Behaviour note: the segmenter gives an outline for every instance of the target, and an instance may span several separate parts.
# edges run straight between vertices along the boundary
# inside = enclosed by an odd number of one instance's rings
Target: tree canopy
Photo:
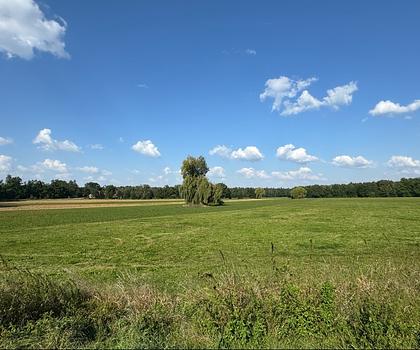
[[[224,188],[220,183],[216,185],[209,182],[206,176],[209,169],[203,156],[196,157],[188,156],[182,163],[181,171],[183,178],[183,184],[181,185],[180,192],[182,197],[187,204],[196,205],[219,205],[223,204],[222,197],[223,196]]]
[[[292,199],[301,199],[305,198],[307,194],[307,190],[303,187],[295,187],[291,190],[290,194]]]
[[[196,158],[191,156],[189,156],[183,161],[181,169],[182,178],[183,176],[184,180],[187,176],[194,177],[206,176],[207,172],[209,171],[209,169],[206,162],[204,157],[200,156]]]
[[[256,188],[255,191],[255,198],[260,199],[264,197],[265,195],[265,189],[263,188]]]

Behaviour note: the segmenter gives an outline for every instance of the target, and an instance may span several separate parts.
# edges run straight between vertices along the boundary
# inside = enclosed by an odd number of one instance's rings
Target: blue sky
[[[187,155],[204,155],[211,169],[212,181],[222,181],[231,186],[261,186],[290,187],[298,184],[350,182],[420,176],[420,1],[253,1],[66,1],[0,0],[0,178],[9,173],[25,178],[39,178],[48,181],[53,178],[75,179],[81,184],[87,181],[118,184],[144,184],[159,185],[180,183],[178,168]]]

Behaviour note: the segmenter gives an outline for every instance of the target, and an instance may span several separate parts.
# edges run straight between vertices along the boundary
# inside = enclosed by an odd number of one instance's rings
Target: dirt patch
[[[5,202],[0,203],[0,211],[32,210],[59,209],[91,208],[102,207],[140,206],[162,205],[177,204],[181,204],[183,200],[82,200],[84,199],[76,200],[65,200],[59,199],[57,200],[41,200],[27,201]]]

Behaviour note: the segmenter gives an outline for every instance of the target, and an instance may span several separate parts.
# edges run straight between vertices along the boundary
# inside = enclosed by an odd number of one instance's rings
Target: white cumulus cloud
[[[67,140],[62,141],[56,140],[51,137],[51,129],[46,128],[41,130],[33,141],[34,144],[38,144],[40,148],[48,151],[57,150],[67,151],[74,152],[80,152],[81,148],[71,141]]]
[[[245,50],[245,53],[248,55],[255,56],[257,54],[256,50],[252,49],[249,49],[249,48]]]
[[[226,158],[230,158],[232,151],[233,150],[224,145],[218,145],[209,151],[210,156],[211,155],[217,155]]]
[[[312,170],[308,167],[302,167],[297,170],[285,171],[286,172],[277,171],[273,171],[271,174],[273,177],[284,181],[299,180],[324,180],[321,174],[314,174]]]
[[[318,160],[318,158],[314,156],[307,154],[307,152],[305,148],[297,148],[292,144],[288,144],[278,148],[276,152],[276,156],[281,159],[283,159],[299,163],[305,163],[314,161]]]
[[[362,156],[358,156],[354,157],[347,155],[341,155],[333,158],[332,163],[337,166],[341,167],[356,168],[365,168],[369,167],[373,165],[372,161],[368,160]]]
[[[0,172],[6,172],[10,170],[11,166],[12,159],[11,157],[6,155],[1,155],[0,153]]]
[[[248,146],[243,149],[239,147],[236,151],[224,145],[218,145],[209,151],[209,155],[218,155],[225,158],[245,160],[254,161],[263,160],[264,156],[256,146]]]
[[[225,178],[225,171],[223,167],[219,166],[215,166],[210,168],[208,173],[206,174],[210,177],[217,178]]]
[[[395,103],[391,101],[387,100],[378,102],[374,108],[368,112],[373,116],[381,116],[386,115],[390,116],[400,114],[405,114],[409,113],[414,112],[420,108],[420,100],[415,100],[411,103],[405,106],[401,106],[399,103]]]
[[[264,157],[257,147],[255,146],[248,146],[243,149],[242,148],[238,148],[237,150],[232,151],[231,156],[231,158],[244,160],[255,161],[262,160]]]
[[[50,170],[55,171],[62,173],[66,173],[68,171],[67,169],[67,165],[59,160],[45,159],[41,164],[46,170]]]
[[[278,78],[268,79],[265,84],[265,88],[264,92],[260,94],[260,100],[263,101],[269,98],[273,98],[272,110],[280,110],[284,99],[290,99],[295,97],[299,91],[303,90],[307,87],[313,82],[317,80],[316,78],[311,78],[304,80],[293,80],[285,76],[281,76]]]
[[[161,155],[157,147],[153,144],[151,140],[147,140],[143,141],[139,141],[135,144],[132,147],[133,150],[144,155],[152,157],[158,157]]]
[[[419,168],[420,170],[420,160],[413,159],[412,157],[406,156],[402,156],[398,155],[400,156],[392,156],[387,163],[388,167],[399,168]]]
[[[13,140],[10,138],[0,137],[0,145],[7,145],[13,143]]]
[[[265,84],[265,90],[260,95],[260,100],[265,101],[268,97],[273,99],[272,109],[277,111],[284,116],[294,115],[305,111],[318,109],[324,106],[328,106],[337,110],[340,106],[349,105],[352,101],[352,95],[357,89],[357,83],[353,82],[327,90],[327,95],[320,100],[311,95],[307,89],[317,78],[311,78],[304,80],[293,80],[285,76],[281,76],[278,78],[272,79],[268,79]],[[302,92],[296,99],[296,97],[301,90]]]
[[[66,31],[67,23],[62,19],[57,17],[56,19],[47,19],[37,4],[34,0],[0,0],[0,51],[4,52],[9,58],[17,56],[28,60],[32,58],[35,50],[48,52],[60,58],[70,58],[69,54],[65,51],[65,44],[63,39]]]
[[[243,168],[237,171],[240,174],[245,177],[249,179],[256,178],[267,179],[271,177],[265,172],[267,171],[263,170],[257,170],[251,167],[247,168]]]

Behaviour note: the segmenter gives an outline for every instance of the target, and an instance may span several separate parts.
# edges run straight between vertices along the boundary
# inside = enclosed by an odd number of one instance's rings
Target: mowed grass
[[[420,198],[386,198],[382,199],[330,199],[308,200],[272,199],[245,201],[228,201],[224,207],[184,207],[181,203],[153,202],[136,206],[100,207],[67,209],[0,211],[0,348],[420,348]]]
[[[314,279],[340,282],[351,276],[376,273],[372,278],[384,278],[392,271],[402,279],[420,271],[420,198],[385,198],[381,199],[308,199],[304,200],[270,199],[247,201],[228,201],[224,207],[185,207],[180,204],[163,204],[93,208],[10,211],[0,212],[0,254],[9,265],[54,275],[70,273],[100,283],[110,283],[127,273],[165,290],[177,290],[197,285],[207,273],[215,274],[227,266],[236,270],[258,276],[267,275],[275,269],[289,272],[296,279],[309,282]]]

